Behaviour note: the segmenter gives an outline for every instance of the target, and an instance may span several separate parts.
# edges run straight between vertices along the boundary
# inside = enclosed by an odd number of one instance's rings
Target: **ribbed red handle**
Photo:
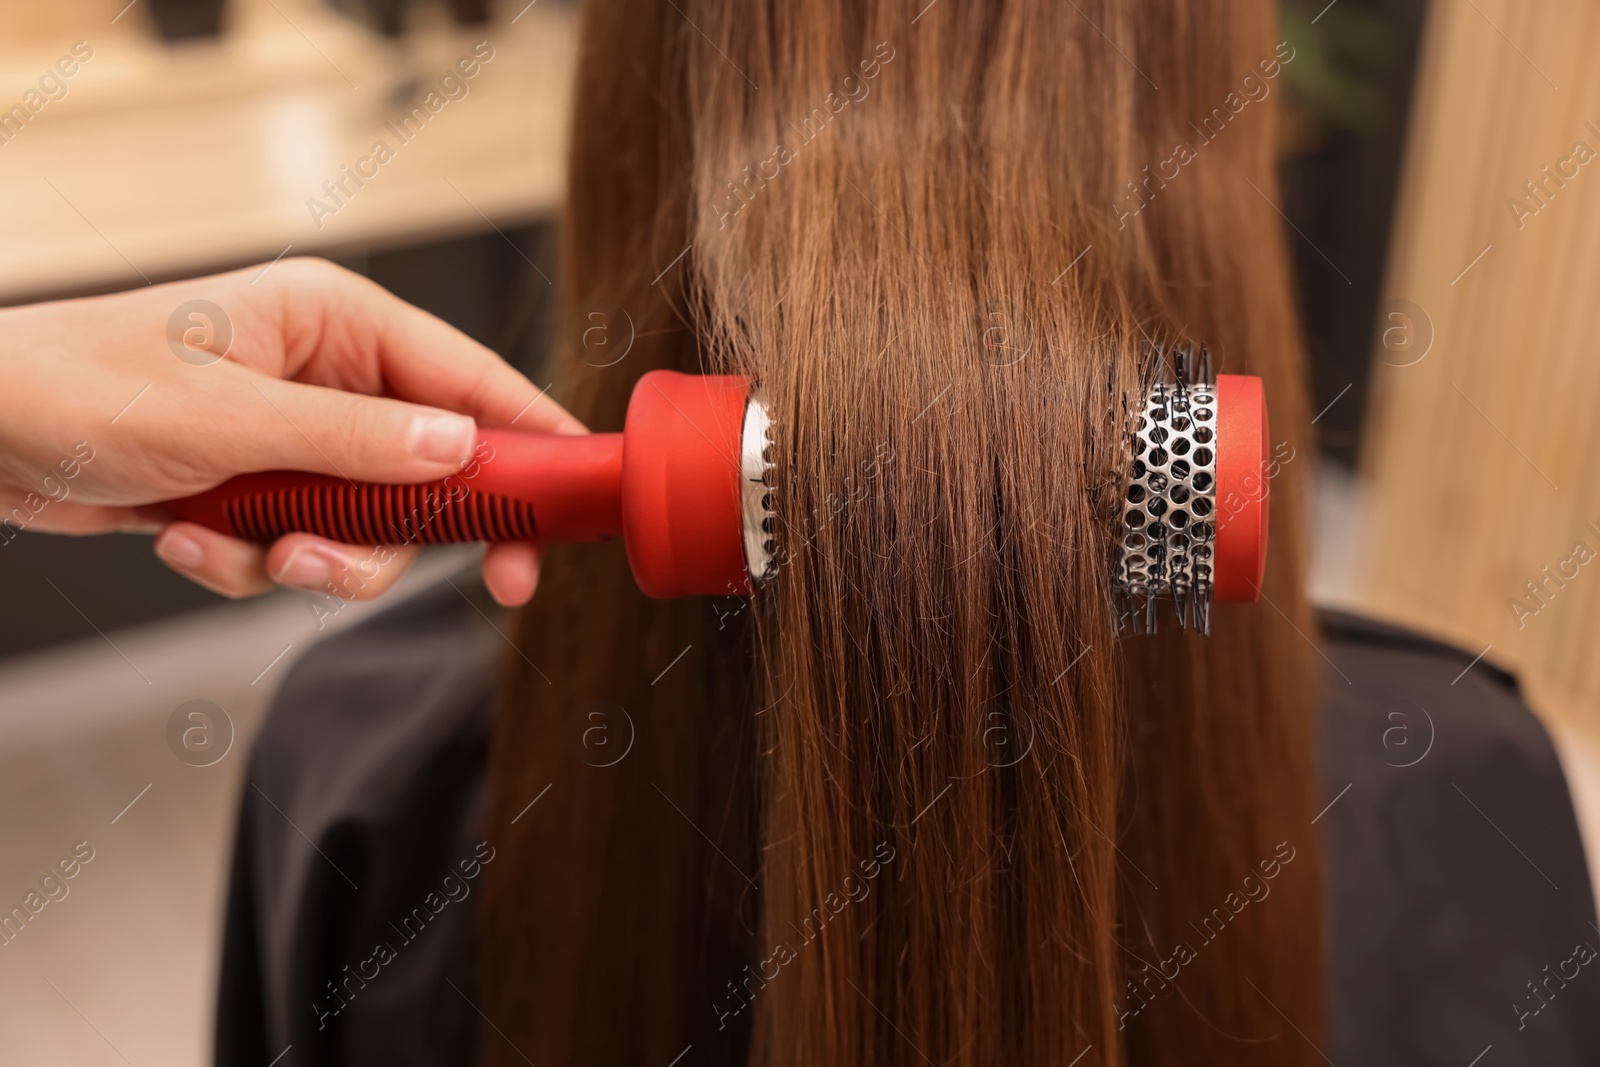
[[[234,480],[217,496],[226,532],[248,541],[268,543],[292,532],[305,532],[352,544],[429,544],[531,540],[539,535],[537,519],[531,504],[502,495],[469,491],[462,495],[458,483],[439,482],[414,485],[355,483],[303,473],[281,481],[270,475],[253,475]],[[186,515],[181,502],[170,507],[177,517],[203,522],[198,516]]]
[[[352,544],[427,544],[518,541],[539,538],[568,541],[599,540],[622,532],[620,489],[622,447],[621,434],[558,436],[484,430],[474,459],[459,473],[437,482],[414,484],[376,484],[301,472],[269,472],[239,476],[202,494],[160,505],[175,518],[192,522],[250,541],[267,543],[292,532],[305,532]]]

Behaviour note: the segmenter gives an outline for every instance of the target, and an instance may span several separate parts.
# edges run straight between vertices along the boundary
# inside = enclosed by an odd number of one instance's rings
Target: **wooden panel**
[[[1600,729],[1600,543],[1600,235],[1600,67],[1591,57],[1600,24],[1600,4],[1575,0],[1455,0],[1432,5],[1386,289],[1391,315],[1375,349],[1373,399],[1362,457],[1373,510],[1363,592],[1368,609],[1448,638],[1522,674],[1541,710],[1570,724]]]

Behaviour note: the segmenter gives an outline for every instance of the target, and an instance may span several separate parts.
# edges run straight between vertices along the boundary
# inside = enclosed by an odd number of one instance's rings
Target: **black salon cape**
[[[227,908],[216,1034],[219,1067],[471,1064],[481,1025],[473,976],[472,910],[482,881],[463,877],[480,848],[491,693],[504,641],[485,619],[496,615],[473,582],[458,579],[425,592],[318,646],[294,668],[255,745],[244,790]],[[1573,963],[1577,945],[1600,946],[1583,850],[1560,765],[1544,730],[1520,701],[1514,680],[1454,649],[1349,616],[1324,616],[1318,644],[1325,657],[1320,829],[1326,850],[1331,957],[1329,1061],[1342,1067],[1433,1064],[1494,1066],[1600,1064],[1600,963]],[[380,963],[373,955],[380,941],[394,954]],[[1281,1041],[1303,1040],[1286,1026]]]

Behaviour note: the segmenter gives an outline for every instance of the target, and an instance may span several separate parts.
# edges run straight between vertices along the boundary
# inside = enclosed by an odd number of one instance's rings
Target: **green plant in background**
[[[1299,107],[1309,116],[1357,132],[1370,132],[1381,123],[1387,111],[1381,81],[1397,60],[1397,36],[1388,19],[1379,12],[1337,1],[1324,7],[1321,1],[1284,0],[1279,10],[1282,33],[1295,50],[1296,61],[1286,69],[1291,94]]]

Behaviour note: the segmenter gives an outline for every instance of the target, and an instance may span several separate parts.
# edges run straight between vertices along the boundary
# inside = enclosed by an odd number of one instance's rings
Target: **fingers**
[[[208,416],[214,423],[212,463],[228,468],[224,473],[278,469],[305,470],[358,481],[412,482],[442,479],[458,471],[472,454],[478,432],[473,418],[446,410],[307,384],[274,380],[239,368],[240,381],[232,389],[239,399]]]
[[[441,479],[456,471],[471,455],[478,427],[575,434],[587,432],[582,424],[489,349],[368,280],[321,260],[286,260],[266,275],[260,288],[240,287],[257,322],[240,337],[273,338],[274,344],[236,344],[234,359],[218,363],[208,404],[189,403],[176,424],[184,429],[186,455],[205,457],[196,464],[206,475],[293,468],[364,481],[413,482]]]
[[[172,569],[213,591],[228,597],[238,598],[256,595],[274,587],[265,569],[265,553],[262,548],[191,523],[172,523],[156,538],[154,549],[157,556]]]
[[[344,545],[307,534],[289,534],[266,549],[191,523],[170,524],[155,541],[155,552],[166,564],[187,577],[223,595],[236,598],[258,595],[279,585],[349,600],[367,600],[384,593],[399,579],[416,555],[416,549]]]
[[[136,508],[81,504],[73,499],[43,504],[36,513],[23,504],[0,517],[18,528],[43,533],[82,534],[100,534],[113,532],[156,533],[162,524],[153,522]]]
[[[282,469],[307,471],[364,482],[413,482],[443,479],[459,470],[473,454],[479,427],[571,434],[587,433],[581,423],[486,347],[359,276],[320,260],[285,260],[269,271],[228,277],[240,315],[231,355],[213,365],[212,377],[194,383],[208,395],[187,394],[181,417],[163,420],[166,451],[159,457],[168,480],[201,488],[238,473]],[[386,591],[406,568],[416,551],[344,546],[306,534],[290,534],[266,550],[184,522],[169,526],[157,541],[157,553],[175,568],[227,596],[251,596],[277,584],[354,599],[368,599]],[[538,582],[539,554],[533,545],[491,545],[484,560],[485,583],[497,601],[508,606],[527,602]]]
[[[584,433],[583,425],[495,353],[435,317],[393,296],[377,284],[320,260],[292,260],[270,274],[280,305],[290,374],[303,380],[348,388],[360,381],[382,383],[393,395],[468,414],[484,427],[525,429],[531,432]]]
[[[483,573],[486,587],[496,602],[505,607],[518,607],[531,599],[537,585],[541,560],[538,546],[532,543],[513,542],[489,545],[484,556]]]
[[[293,588],[359,601],[370,600],[387,591],[404,573],[419,552],[418,546],[358,546],[342,544],[308,534],[297,533],[285,536],[273,544],[266,554],[267,570],[276,582]]]

